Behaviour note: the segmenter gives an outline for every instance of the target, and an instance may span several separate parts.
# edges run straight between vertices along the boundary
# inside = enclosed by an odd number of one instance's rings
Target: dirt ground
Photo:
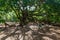
[[[38,31],[34,31],[28,28],[25,28],[25,29],[24,28],[23,29],[19,27],[8,27],[6,29],[3,30],[1,30],[2,28],[0,28],[1,31],[0,31],[0,40],[60,40],[60,27],[57,26],[52,26],[52,25],[50,25],[51,27],[49,27],[47,28],[47,27],[44,27],[44,28],[40,29]],[[0,26],[1,27],[1,25]],[[23,32],[25,32],[23,33]],[[24,30],[24,31],[23,31]],[[24,34],[25,33],[25,34]],[[24,39],[23,39],[24,38]]]

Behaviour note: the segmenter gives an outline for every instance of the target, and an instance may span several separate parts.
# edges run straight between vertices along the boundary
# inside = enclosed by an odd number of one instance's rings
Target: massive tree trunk
[[[20,19],[20,24],[21,26],[26,25],[27,22],[28,12],[27,10],[23,10],[22,13],[22,17]]]

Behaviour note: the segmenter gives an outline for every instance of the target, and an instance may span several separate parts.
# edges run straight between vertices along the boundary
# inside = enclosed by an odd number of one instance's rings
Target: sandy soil
[[[44,28],[37,30],[39,31],[34,31],[32,30],[27,28],[23,29],[22,28],[18,27],[19,28],[13,27],[8,27],[5,29],[1,31],[0,32],[0,40],[23,40],[24,37],[25,39],[26,40],[60,40],[60,27],[56,26],[51,26],[53,27],[49,27],[49,31],[47,27],[45,28],[44,26]],[[24,30],[25,34],[23,34],[23,30]],[[1,29],[1,28],[0,27],[0,29]]]

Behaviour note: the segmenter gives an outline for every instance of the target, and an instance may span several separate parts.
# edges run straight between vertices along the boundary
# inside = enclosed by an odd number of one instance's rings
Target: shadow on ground
[[[5,28],[1,28],[4,30],[1,30],[0,35],[0,40],[60,40],[60,31],[59,27],[51,27],[49,30],[46,28],[39,29],[38,31],[34,31],[28,28],[24,28],[16,27],[6,27],[8,28],[3,29]]]

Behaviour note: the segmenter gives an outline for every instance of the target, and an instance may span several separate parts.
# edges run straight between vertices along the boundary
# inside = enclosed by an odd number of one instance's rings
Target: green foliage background
[[[33,21],[32,20],[38,20],[38,21],[48,21],[48,22],[52,22],[55,23],[57,22],[60,23],[60,0],[43,0],[43,4],[41,0],[37,0],[34,2],[34,0],[31,0],[29,1],[29,0],[23,0],[23,3],[25,8],[27,5],[30,5],[31,6],[31,5],[34,5],[36,3],[38,4],[36,8],[36,10],[33,11],[30,11],[28,10],[28,12],[29,14],[28,15],[30,15],[28,16],[29,17],[29,20]],[[18,6],[17,6],[18,4],[15,3],[17,2],[17,0],[13,0],[13,1],[12,0],[0,0],[0,22],[5,22],[5,21],[12,21],[12,22],[15,21],[16,22],[16,21],[19,21],[15,13],[14,10],[12,10],[12,8],[10,7],[11,6],[11,3],[15,9],[17,8],[18,9]],[[16,6],[14,4],[16,4]],[[30,1],[32,1],[30,2]],[[10,3],[10,2],[12,2]],[[39,2],[41,2],[39,3]],[[20,12],[21,13],[21,12]],[[20,15],[21,15],[21,14]]]

